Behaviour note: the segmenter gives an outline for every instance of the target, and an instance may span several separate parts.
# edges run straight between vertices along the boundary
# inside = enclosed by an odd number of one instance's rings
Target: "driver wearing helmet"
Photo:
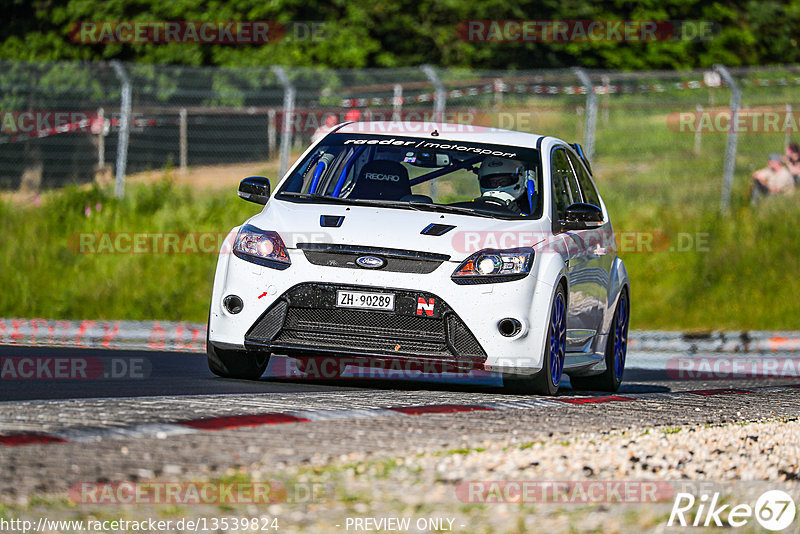
[[[517,214],[526,212],[530,209],[527,192],[525,167],[523,163],[516,160],[506,159],[490,156],[481,163],[478,172],[478,178],[482,196],[478,200],[488,203],[504,205],[510,210]]]

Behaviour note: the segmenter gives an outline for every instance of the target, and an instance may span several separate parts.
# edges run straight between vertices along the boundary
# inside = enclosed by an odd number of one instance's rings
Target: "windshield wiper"
[[[313,200],[322,200],[344,204],[354,204],[362,202],[369,202],[367,201],[357,201],[354,199],[350,199],[310,193],[290,192],[282,192],[278,195],[282,197],[299,198]]]
[[[380,206],[414,209],[420,211],[428,211],[454,213],[478,216],[488,218],[501,218],[493,214],[482,212],[469,208],[421,202],[413,202],[361,199],[353,199],[308,193],[292,192],[280,192],[278,196],[283,196],[293,198],[298,198],[343,204],[355,205]]]
[[[282,192],[278,195],[293,198],[298,198],[344,204],[355,205],[382,206],[401,206],[405,207],[409,204],[405,202],[364,199],[354,199],[307,193],[291,192]]]
[[[426,203],[422,202],[408,202],[407,204],[413,208],[423,211],[436,211],[461,214],[474,215],[489,218],[498,218],[493,214],[482,212],[469,208],[439,204]]]

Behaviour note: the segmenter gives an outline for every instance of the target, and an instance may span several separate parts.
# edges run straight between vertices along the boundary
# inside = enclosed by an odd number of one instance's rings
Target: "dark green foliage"
[[[0,33],[0,59],[38,60],[98,60],[117,59],[144,63],[233,66],[282,64],[339,68],[416,66],[425,63],[454,67],[491,68],[548,68],[580,65],[591,68],[632,69],[679,69],[707,67],[719,62],[730,66],[800,63],[800,0],[770,1],[649,0],[638,2],[572,0],[554,1],[487,0],[480,2],[463,2],[459,0],[427,0],[384,2],[357,0],[312,1],[286,0],[241,0],[229,1],[173,0],[167,3],[160,0],[0,0],[5,24]],[[80,44],[69,37],[70,25],[80,21],[130,21],[200,21],[261,20],[282,22],[314,21],[323,23],[323,39],[302,39],[290,34],[279,42],[261,45],[193,44]],[[587,43],[498,42],[490,43],[467,42],[458,38],[457,25],[464,20],[558,20],[709,21],[717,26],[712,38],[705,40],[675,40],[653,43],[615,42]]]

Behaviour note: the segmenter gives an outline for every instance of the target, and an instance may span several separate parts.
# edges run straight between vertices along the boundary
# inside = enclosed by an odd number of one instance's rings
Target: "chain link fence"
[[[633,191],[652,196],[654,186],[665,198],[700,200],[707,209],[711,203],[727,209],[733,197],[744,198],[750,172],[765,165],[768,153],[779,152],[798,130],[800,66],[728,69],[720,66],[704,71],[623,72],[573,69],[529,71],[491,71],[444,69],[428,66],[417,68],[338,70],[278,67],[225,68],[106,63],[42,63],[0,62],[0,189],[36,190],[115,177],[117,195],[123,195],[125,174],[170,167],[180,168],[278,160],[281,174],[315,134],[343,120],[441,121],[466,123],[554,135],[570,142],[580,141],[599,171],[617,176]],[[663,176],[661,184],[634,179],[641,172]]]

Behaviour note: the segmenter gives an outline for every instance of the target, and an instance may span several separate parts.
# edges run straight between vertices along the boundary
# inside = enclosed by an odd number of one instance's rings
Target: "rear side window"
[[[569,156],[570,160],[577,175],[577,178],[581,188],[584,201],[586,203],[601,207],[599,196],[591,178],[585,168],[575,155],[570,153]]]
[[[553,202],[556,220],[563,220],[568,206],[573,202],[568,183],[575,178],[571,167],[567,158],[566,152],[561,148],[553,152],[551,164],[552,169],[553,195]]]

